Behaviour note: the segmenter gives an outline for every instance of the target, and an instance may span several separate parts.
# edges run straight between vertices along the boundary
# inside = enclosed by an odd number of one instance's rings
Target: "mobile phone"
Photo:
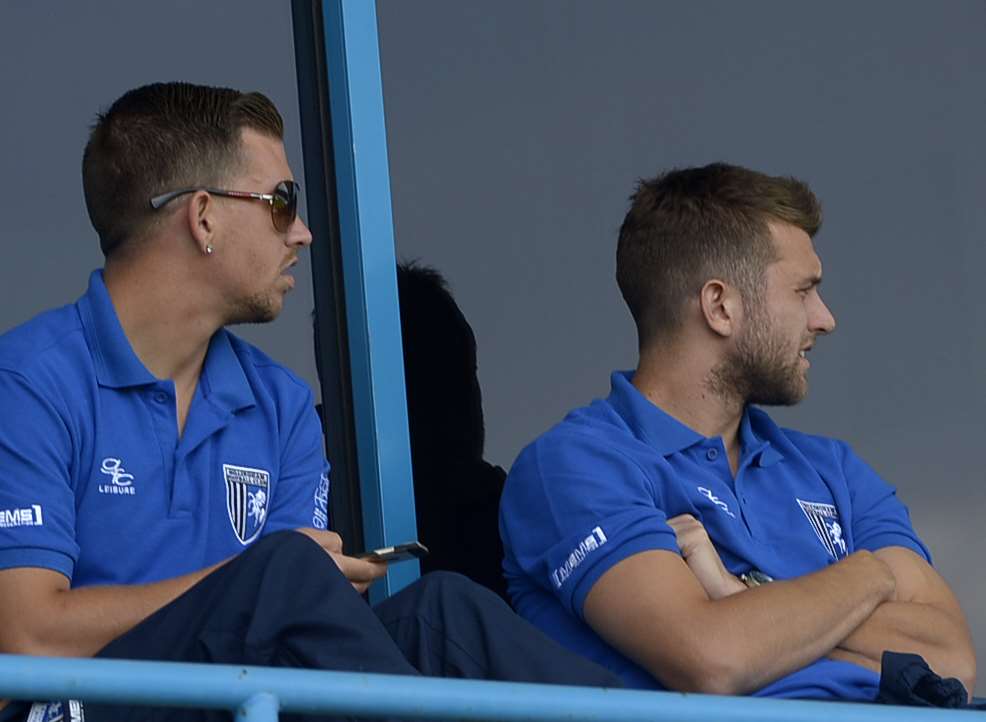
[[[428,555],[429,551],[426,546],[417,541],[412,541],[405,543],[376,549],[358,554],[357,558],[373,561],[396,562],[422,558]]]

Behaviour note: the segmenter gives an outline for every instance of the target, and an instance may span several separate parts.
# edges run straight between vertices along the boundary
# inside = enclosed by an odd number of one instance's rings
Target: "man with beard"
[[[345,554],[340,537],[327,529],[328,464],[310,389],[294,374],[224,328],[229,324],[271,321],[295,284],[291,270],[313,237],[297,213],[299,190],[285,156],[282,118],[269,99],[257,93],[179,83],[157,83],[127,92],[97,119],[82,159],[86,205],[107,261],[78,302],[44,313],[0,337],[0,652],[259,665],[617,686],[612,674],[562,649],[513,614],[499,598],[454,574],[431,574],[371,610],[360,595],[387,567]],[[91,720],[229,719],[229,713],[86,706]],[[32,713],[10,705],[0,719],[51,719],[61,713],[40,704]]]
[[[891,488],[843,442],[778,428],[758,405],[794,405],[807,394],[808,354],[818,337],[834,331],[835,320],[818,293],[823,270],[811,242],[821,223],[820,205],[805,183],[723,164],[674,171],[639,183],[620,231],[616,278],[638,329],[640,360],[634,373],[614,373],[609,397],[576,410],[523,451],[510,472],[500,509],[508,590],[519,613],[570,648],[612,669],[631,687],[818,699],[875,700],[879,687],[883,651],[918,653],[940,674],[960,679],[972,691],[976,664],[964,616]]]

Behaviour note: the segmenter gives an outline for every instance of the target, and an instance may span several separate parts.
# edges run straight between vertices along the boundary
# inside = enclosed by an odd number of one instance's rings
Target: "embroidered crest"
[[[805,501],[796,499],[820,541],[832,558],[840,559],[848,555],[847,544],[843,535],[843,530],[839,521],[837,510],[833,505],[824,503]]]
[[[269,472],[259,469],[223,464],[223,473],[225,481],[228,515],[234,531],[241,544],[246,545],[253,541],[259,534],[266,520],[269,498]]]

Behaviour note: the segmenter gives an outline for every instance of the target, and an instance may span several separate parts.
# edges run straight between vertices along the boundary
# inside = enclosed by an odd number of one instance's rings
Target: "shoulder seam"
[[[611,446],[606,447],[636,468],[649,482],[653,481],[652,477],[646,471],[638,461],[621,449]],[[541,456],[540,443],[544,436],[534,441],[532,445],[535,457],[535,462],[538,474],[541,478],[545,478],[542,470],[540,456]],[[573,435],[585,438],[590,438],[596,441],[600,441],[595,437],[580,431],[571,431]],[[666,458],[662,455],[657,454],[663,458]]]
[[[14,359],[0,357],[0,369],[8,370],[14,373],[17,373],[27,380],[27,377],[19,369],[11,367],[13,363],[24,364],[35,361],[37,357],[47,352],[51,349],[61,344],[68,338],[78,333],[85,334],[82,326],[78,325],[68,333],[51,340],[51,342],[41,347],[33,347],[20,354],[20,358]]]
[[[254,344],[238,336],[227,329],[224,329],[230,340],[232,345],[239,344],[246,348],[249,353],[250,363],[255,369],[268,368],[277,370],[295,386],[305,391],[308,397],[314,399],[314,394],[310,385],[296,373],[282,363],[278,362]]]

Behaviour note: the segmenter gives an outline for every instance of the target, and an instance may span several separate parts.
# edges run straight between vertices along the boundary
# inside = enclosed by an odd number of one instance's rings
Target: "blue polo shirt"
[[[501,503],[500,527],[505,549],[504,569],[511,598],[520,614],[567,647],[613,670],[630,687],[660,689],[660,685],[649,673],[603,641],[584,621],[584,600],[596,581],[610,568],[631,555],[652,549],[681,553],[667,518],[689,513],[703,524],[726,566],[735,576],[755,568],[777,579],[795,578],[826,567],[856,550],[902,545],[930,561],[928,551],[912,529],[906,509],[889,486],[843,442],[781,429],[761,410],[748,406],[740,423],[741,461],[734,479],[721,437],[706,438],[677,421],[642,396],[631,383],[632,373],[613,373],[610,397],[576,410],[522,451],[509,474]],[[856,700],[873,699],[878,689],[878,675],[857,665],[822,659],[756,692],[763,696]]]
[[[155,378],[136,357],[118,320],[100,270],[92,274],[87,293],[75,303],[40,315],[0,337],[0,568],[43,567],[65,574],[74,587],[97,584],[130,584],[155,581],[198,570],[237,553],[262,536],[280,530],[306,526],[327,528],[328,477],[321,431],[308,385],[264,354],[223,329],[212,337],[182,435],[178,433],[174,382]]]

